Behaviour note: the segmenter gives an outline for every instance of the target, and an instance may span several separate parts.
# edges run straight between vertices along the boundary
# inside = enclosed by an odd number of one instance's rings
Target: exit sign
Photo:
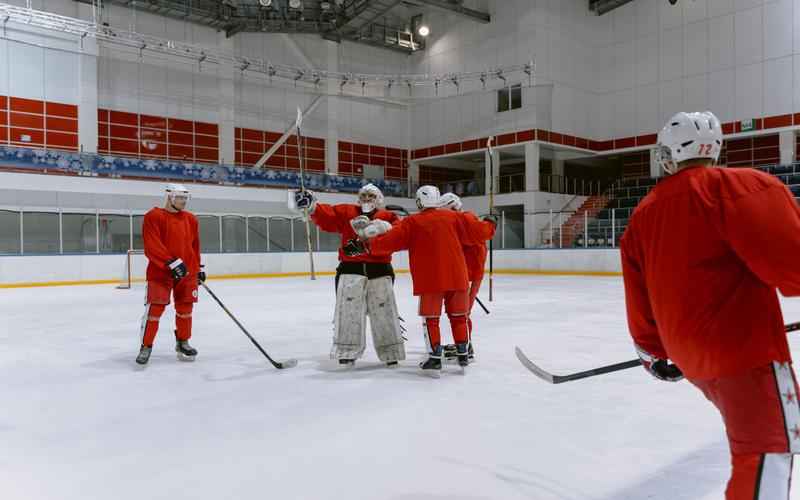
[[[748,120],[743,120],[740,122],[741,130],[742,132],[746,132],[750,131],[755,130],[755,120],[751,119],[746,119]]]

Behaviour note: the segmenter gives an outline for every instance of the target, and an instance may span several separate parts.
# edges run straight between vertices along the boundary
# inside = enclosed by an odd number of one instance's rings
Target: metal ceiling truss
[[[634,0],[589,0],[589,9],[594,12],[598,15],[602,15],[633,1]]]
[[[376,74],[335,72],[281,64],[260,59],[237,56],[233,53],[119,29],[52,13],[0,3],[0,29],[4,29],[9,22],[76,36],[82,42],[84,38],[91,37],[105,44],[120,46],[137,51],[141,54],[149,52],[191,60],[199,65],[214,64],[234,68],[244,73],[261,75],[308,89],[316,93],[325,93],[324,88],[329,81],[336,81],[342,95],[352,94],[351,88],[357,88],[363,97],[368,97],[365,90],[369,89],[383,96],[394,87],[407,87],[410,96],[414,88],[435,89],[437,97],[441,86],[449,85],[458,91],[464,83],[486,88],[487,82],[501,82],[505,86],[509,80],[526,81],[533,86],[535,69],[533,61],[525,64],[488,69],[484,71],[440,74]]]
[[[457,14],[468,19],[482,23],[487,24],[491,22],[491,17],[488,13],[469,8],[463,6],[463,0],[405,0],[407,3],[431,7],[444,11]]]

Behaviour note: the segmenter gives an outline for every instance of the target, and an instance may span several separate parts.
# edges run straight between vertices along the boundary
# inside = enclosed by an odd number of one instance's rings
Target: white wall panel
[[[8,63],[11,75],[10,82],[10,95],[19,97],[42,100],[44,96],[44,49],[16,42],[9,42],[8,45],[10,58]]]
[[[636,64],[635,68],[636,82],[637,85],[647,85],[658,82],[659,78],[659,38],[658,33],[648,37],[637,40],[635,44],[635,58]]]
[[[659,123],[663,123],[677,112],[682,111],[686,111],[684,104],[683,79],[665,82],[661,82],[660,87],[660,110]]]
[[[764,92],[764,115],[769,116],[784,114],[791,112],[793,104],[793,57],[789,56],[779,59],[770,60],[764,62],[763,86]]]
[[[727,15],[722,17],[712,18],[709,22],[709,72],[732,67],[734,63],[734,56],[735,52],[734,41],[734,15]]]
[[[764,58],[769,59],[787,56],[792,53],[793,33],[793,8],[791,0],[780,0],[764,4]]]
[[[710,18],[729,14],[734,12],[734,0],[708,0],[708,14]]]
[[[667,1],[660,2],[660,22],[662,31],[682,26],[684,24],[683,13],[683,9],[679,6],[673,6]]]
[[[709,33],[709,25],[707,21],[701,21],[686,26],[685,33],[686,38],[684,46],[684,75],[696,75],[708,72],[709,64],[709,45],[708,41]]]
[[[800,112],[800,55],[794,55],[793,58],[793,76],[794,74],[793,83],[793,105],[792,112]]]
[[[747,10],[752,8],[763,4],[765,0],[734,0],[734,6],[737,11]]]
[[[690,111],[701,110],[705,110],[708,103],[708,75],[704,73],[697,75],[684,78],[684,105],[686,110]]]
[[[717,115],[720,120],[724,122],[733,120],[735,116],[735,72],[732,68],[710,73],[709,75],[708,108]]]
[[[759,117],[763,115],[763,63],[759,63],[747,66],[740,66],[736,68],[735,86],[736,92],[735,103],[736,101],[735,119],[739,120]]]
[[[645,86],[641,86],[636,89],[636,125],[637,135],[649,131],[656,131],[662,126],[661,117],[659,110],[660,98],[660,84]]]
[[[753,9],[737,12],[735,16],[734,29],[735,63],[737,66],[755,63],[763,58],[763,8],[759,7]]]
[[[693,0],[689,1],[681,2],[684,12],[684,22],[689,23],[694,23],[698,21],[707,19],[708,15],[708,0]]]
[[[660,51],[660,77],[662,81],[683,77],[683,64],[684,30],[682,25],[680,27],[662,32]]]

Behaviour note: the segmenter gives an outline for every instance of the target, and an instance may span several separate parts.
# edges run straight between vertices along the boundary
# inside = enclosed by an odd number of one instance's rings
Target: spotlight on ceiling
[[[268,8],[272,6],[273,0],[259,0],[260,5],[263,7]]]
[[[328,1],[321,1],[320,4],[320,9],[323,11],[329,11],[331,8],[332,7],[330,2]]]
[[[289,7],[293,9],[298,9],[298,10],[303,8],[302,0],[289,0]]]
[[[430,29],[427,25],[423,24],[419,26],[418,30],[418,34],[423,37],[427,37],[430,33]]]

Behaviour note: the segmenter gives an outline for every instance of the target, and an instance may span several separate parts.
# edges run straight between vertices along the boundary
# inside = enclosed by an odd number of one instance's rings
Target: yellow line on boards
[[[552,271],[540,270],[512,269],[494,270],[494,274],[505,275],[563,276],[608,277],[621,277],[623,273],[617,272],[595,271],[562,271],[556,270]],[[29,282],[0,284],[0,289],[10,289],[67,286],[98,285],[119,285],[121,280],[81,280],[77,281],[63,281]],[[288,273],[246,274],[215,275],[208,280],[262,279],[273,278],[307,277],[311,274],[307,272],[294,272]],[[319,276],[334,276],[335,272],[328,271],[315,273]],[[398,274],[406,274],[410,271],[404,270],[394,270]],[[140,283],[146,281],[143,279],[136,279],[132,282]]]

